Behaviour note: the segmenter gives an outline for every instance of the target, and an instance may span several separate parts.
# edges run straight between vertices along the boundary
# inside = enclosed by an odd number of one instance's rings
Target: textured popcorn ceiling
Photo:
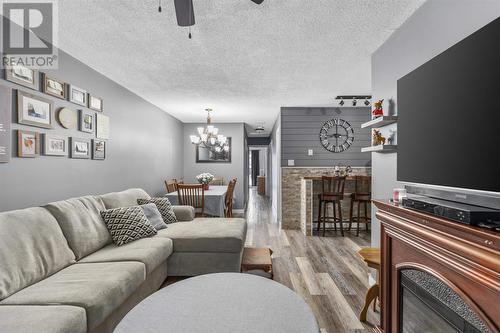
[[[266,0],[259,6],[248,0],[194,0],[196,24],[192,29],[193,39],[189,40],[187,28],[177,27],[172,0],[162,0],[163,12],[157,13],[158,0],[59,0],[59,45],[63,50],[146,99],[184,122],[200,122],[205,120],[204,107],[213,107],[215,122],[245,122],[253,126],[260,122],[270,130],[282,106],[331,106],[336,94],[369,93],[371,88],[370,56],[425,0]]]

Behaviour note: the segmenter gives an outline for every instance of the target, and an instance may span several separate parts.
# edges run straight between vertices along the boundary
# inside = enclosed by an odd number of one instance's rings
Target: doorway
[[[250,146],[249,149],[248,164],[249,162],[248,168],[249,172],[248,175],[249,179],[248,180],[249,188],[251,189],[255,187],[257,188],[257,193],[264,196],[268,195],[269,191],[269,185],[267,180],[267,176],[269,172],[268,153],[268,147]]]

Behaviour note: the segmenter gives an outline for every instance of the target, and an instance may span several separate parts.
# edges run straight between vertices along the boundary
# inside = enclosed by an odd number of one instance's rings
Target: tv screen
[[[397,177],[399,181],[445,186],[487,191],[500,192],[500,17],[397,81],[398,136]]]

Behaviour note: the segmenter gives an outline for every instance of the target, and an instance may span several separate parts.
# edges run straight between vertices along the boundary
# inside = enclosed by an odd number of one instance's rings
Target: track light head
[[[343,99],[339,102],[340,107],[341,105],[342,107],[345,103]]]
[[[370,104],[369,100],[367,99],[365,99],[364,104],[365,106],[369,106]]]
[[[356,106],[357,104],[357,100],[355,99],[353,99],[352,104],[352,106]]]

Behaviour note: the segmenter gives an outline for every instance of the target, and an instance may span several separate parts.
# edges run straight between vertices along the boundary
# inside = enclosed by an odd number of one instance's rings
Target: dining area
[[[222,177],[217,177],[207,173],[202,173],[196,177],[196,182],[187,183],[183,180],[179,180],[175,179],[165,180],[166,196],[172,205],[188,205],[194,207],[196,217],[224,217],[228,218],[233,217],[233,205],[235,201],[235,189],[237,182],[237,178],[233,178],[227,181]]]

